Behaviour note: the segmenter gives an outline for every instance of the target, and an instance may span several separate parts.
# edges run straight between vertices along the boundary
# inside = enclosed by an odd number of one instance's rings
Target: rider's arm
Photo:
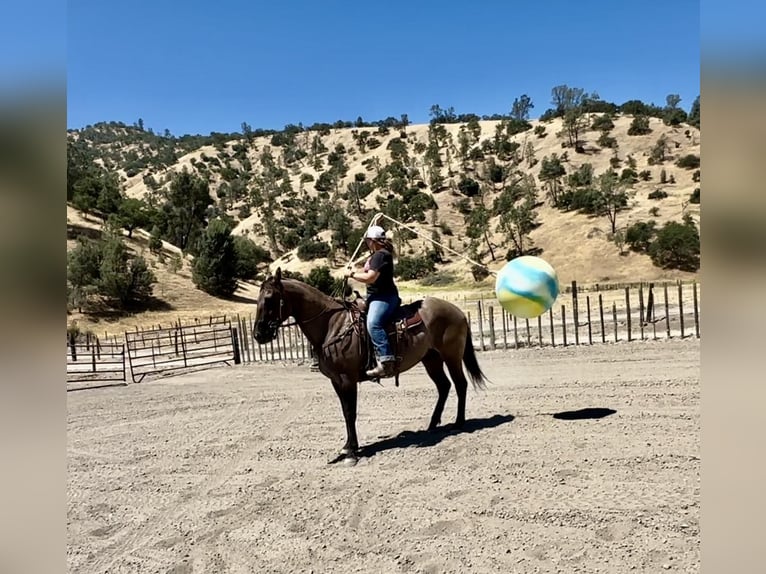
[[[365,271],[350,272],[349,275],[350,278],[365,284],[370,284],[374,283],[377,279],[379,275],[379,271],[370,269],[371,270]]]

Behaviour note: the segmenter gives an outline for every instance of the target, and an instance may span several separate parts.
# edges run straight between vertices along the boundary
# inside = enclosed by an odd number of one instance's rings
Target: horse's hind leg
[[[438,394],[438,398],[428,429],[432,430],[438,427],[441,421],[441,416],[449,393],[450,385],[450,381],[444,370],[444,362],[438,352],[434,350],[430,350],[422,360],[422,362],[429,376],[434,382],[437,388]]]
[[[466,398],[467,392],[468,382],[463,371],[462,360],[461,356],[452,355],[446,362],[447,368],[454,384],[458,400],[457,413],[455,424],[456,427],[461,427],[465,421]]]

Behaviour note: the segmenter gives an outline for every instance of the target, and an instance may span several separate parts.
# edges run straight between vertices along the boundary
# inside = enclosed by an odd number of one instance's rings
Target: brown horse
[[[260,345],[274,340],[280,325],[289,317],[293,317],[318,356],[320,371],[331,380],[340,401],[346,424],[347,442],[334,462],[344,459],[355,463],[359,447],[356,432],[357,384],[367,378],[365,374],[369,357],[366,329],[355,310],[355,304],[333,298],[300,281],[281,277],[281,269],[277,269],[275,275],[266,279],[261,287],[258,299],[255,328],[255,339]],[[462,366],[464,362],[475,388],[483,388],[486,379],[477,361],[472,342],[469,323],[461,310],[450,303],[436,298],[427,297],[421,302],[400,308],[398,319],[417,310],[420,321],[397,338],[395,348],[400,359],[397,368],[397,376],[421,362],[437,387],[438,399],[429,423],[429,431],[438,427],[450,387],[450,380],[443,369],[446,365],[458,396],[456,427],[461,427],[465,421],[467,382]]]

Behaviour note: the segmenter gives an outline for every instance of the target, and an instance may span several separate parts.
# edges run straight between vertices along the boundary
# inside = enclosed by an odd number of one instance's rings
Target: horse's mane
[[[313,286],[300,280],[293,278],[282,278],[281,282],[286,285],[295,285],[306,291],[318,299],[323,301],[330,305],[347,308],[348,303],[345,299],[341,299],[330,296]],[[273,278],[270,278],[266,281],[273,281]]]

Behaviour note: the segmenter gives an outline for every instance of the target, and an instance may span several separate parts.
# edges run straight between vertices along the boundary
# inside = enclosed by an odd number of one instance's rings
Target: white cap
[[[385,238],[385,231],[382,227],[375,225],[369,227],[365,236],[366,238],[375,239],[381,239]]]

